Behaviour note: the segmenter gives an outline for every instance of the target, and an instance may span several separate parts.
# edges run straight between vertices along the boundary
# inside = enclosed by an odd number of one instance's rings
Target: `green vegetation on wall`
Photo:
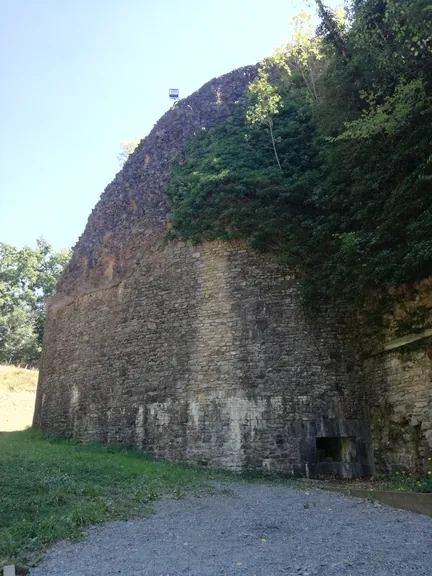
[[[432,10],[429,0],[353,0],[344,13],[332,11],[317,2],[320,24],[315,35],[310,33],[310,19],[304,12],[295,20],[293,41],[281,47],[263,63],[259,75],[233,117],[220,126],[197,135],[188,145],[184,161],[173,166],[168,192],[170,204],[171,237],[189,238],[195,242],[217,238],[226,239],[245,238],[252,247],[271,252],[302,271],[304,296],[311,302],[317,298],[342,298],[359,305],[373,293],[385,287],[419,280],[432,274],[432,205],[431,201],[432,85]]]

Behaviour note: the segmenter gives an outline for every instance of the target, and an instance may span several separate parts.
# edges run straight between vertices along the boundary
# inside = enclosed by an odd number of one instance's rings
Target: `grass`
[[[11,563],[34,564],[39,560],[47,547],[60,539],[79,538],[86,527],[112,519],[123,519],[146,516],[152,512],[152,502],[160,498],[180,498],[187,494],[199,495],[212,492],[209,480],[260,482],[276,483],[305,490],[338,484],[342,487],[366,487],[398,490],[402,487],[407,491],[428,491],[426,486],[417,486],[420,480],[401,475],[389,481],[377,480],[369,484],[365,481],[334,482],[297,480],[254,473],[237,475],[157,460],[136,450],[130,450],[117,446],[85,445],[75,441],[46,436],[32,429],[23,431],[0,433],[0,566]],[[427,473],[425,481],[429,482],[431,475]]]
[[[151,503],[158,498],[179,498],[188,493],[198,494],[210,492],[209,480],[213,478],[224,478],[223,474],[156,460],[142,453],[114,447],[87,445],[46,437],[31,429],[22,432],[0,433],[0,566],[11,563],[23,562],[29,564],[37,562],[48,545],[65,538],[78,538],[87,526],[111,519],[124,519],[136,516],[145,516],[151,512]]]
[[[38,375],[38,371],[34,369],[27,369],[9,365],[0,365],[0,432],[22,430],[31,425],[33,416],[36,388]]]
[[[320,489],[325,488],[355,489],[371,491],[389,491],[410,492],[427,493],[432,494],[432,464],[429,465],[430,470],[426,471],[423,475],[413,474],[406,472],[396,472],[392,475],[383,475],[372,478],[362,478],[348,479],[332,478],[301,480],[303,487],[312,489],[316,488]],[[428,463],[432,462],[431,458]]]
[[[400,472],[395,472],[390,478],[388,485],[391,489],[403,492],[409,492],[432,493],[432,458],[428,458],[429,470],[422,476],[414,475],[404,471]]]
[[[10,365],[0,365],[0,390],[14,392],[29,391],[35,391],[38,377],[38,370],[22,368]]]

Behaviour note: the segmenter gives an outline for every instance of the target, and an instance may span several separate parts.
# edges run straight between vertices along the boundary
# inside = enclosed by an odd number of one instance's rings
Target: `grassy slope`
[[[189,468],[166,462],[155,461],[146,455],[135,452],[97,446],[86,446],[65,441],[47,439],[33,430],[27,430],[23,432],[0,433],[0,565],[16,562],[30,563],[38,559],[46,546],[60,539],[79,536],[84,527],[112,518],[123,518],[150,513],[150,502],[161,497],[180,497],[187,491],[197,493],[208,488],[207,481],[215,475],[208,471]]]
[[[38,375],[38,371],[35,369],[28,369],[7,365],[0,365],[0,391],[17,392],[25,391],[30,392],[34,392],[36,389]]]
[[[8,366],[0,365],[0,431],[6,431],[21,430],[31,425],[33,414],[38,371],[34,369],[29,370],[12,366]]]
[[[180,497],[184,494],[209,490],[207,481],[213,478],[228,480],[235,476],[154,460],[144,454],[114,447],[86,446],[77,443],[46,438],[32,429],[21,432],[0,432],[0,566],[15,562],[31,563],[39,558],[47,546],[61,539],[79,536],[84,527],[114,518],[123,518],[149,514],[152,500],[163,497]],[[2,394],[16,395],[20,403],[24,395],[33,394],[37,376],[36,371],[0,367],[0,431],[2,430]],[[423,478],[415,478],[404,474],[369,484],[369,488],[428,492],[432,491],[432,471]],[[317,488],[326,483],[311,481],[298,484],[303,488]],[[262,475],[252,475],[247,479],[263,481]],[[357,487],[358,481],[343,483],[347,487]],[[293,483],[281,479],[282,484]]]

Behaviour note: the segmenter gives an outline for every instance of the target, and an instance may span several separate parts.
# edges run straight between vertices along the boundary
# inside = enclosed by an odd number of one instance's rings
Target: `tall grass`
[[[188,491],[196,494],[210,490],[208,480],[215,477],[223,478],[225,475],[163,461],[156,461],[143,453],[112,447],[92,446],[46,437],[32,430],[26,430],[22,432],[0,433],[0,565],[19,562],[30,563],[37,561],[47,546],[61,539],[78,537],[85,527],[111,519],[122,519],[136,515],[143,516],[151,511],[150,505],[153,500],[163,497],[180,497]]]
[[[0,365],[0,390],[13,391],[35,391],[38,377],[38,370],[22,368],[10,365]]]

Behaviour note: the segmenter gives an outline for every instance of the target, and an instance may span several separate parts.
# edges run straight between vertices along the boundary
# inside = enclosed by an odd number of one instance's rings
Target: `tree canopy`
[[[5,243],[0,243],[0,362],[5,363],[24,364],[37,360],[42,342],[45,310],[45,298],[52,295],[55,290],[57,279],[70,258],[69,250],[54,251],[49,243],[40,237],[36,244],[36,248],[25,247],[20,249]]]

